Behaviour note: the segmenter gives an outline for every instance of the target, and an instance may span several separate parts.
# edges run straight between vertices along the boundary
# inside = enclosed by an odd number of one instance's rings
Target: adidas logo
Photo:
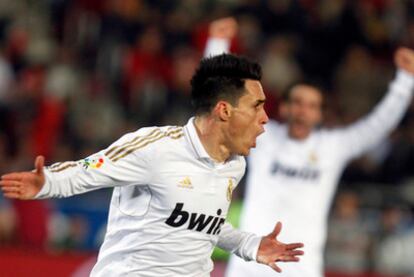
[[[192,189],[193,187],[190,179],[188,176],[186,177],[181,181],[179,182],[178,187],[186,188],[188,189]]]

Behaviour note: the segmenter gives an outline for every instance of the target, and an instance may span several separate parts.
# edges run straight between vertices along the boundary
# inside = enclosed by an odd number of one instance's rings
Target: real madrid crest
[[[230,202],[232,198],[232,194],[234,187],[233,180],[230,178],[228,182],[227,193],[227,200]]]
[[[318,162],[318,158],[315,152],[311,152],[309,156],[309,160],[311,163],[312,164],[316,164]]]

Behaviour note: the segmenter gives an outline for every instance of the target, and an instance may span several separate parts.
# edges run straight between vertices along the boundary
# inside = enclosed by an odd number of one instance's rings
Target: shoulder
[[[237,183],[241,180],[245,173],[246,167],[246,160],[244,156],[235,156],[232,162],[233,163],[231,167],[232,167],[236,175],[237,181]]]
[[[121,159],[123,159],[133,154],[142,156],[149,155],[155,150],[160,150],[160,145],[165,145],[172,141],[178,141],[184,136],[183,127],[181,126],[164,126],[160,127],[156,126],[157,127],[147,127],[141,128],[136,131],[126,134],[106,149],[107,150],[103,153],[115,162]]]
[[[150,137],[159,139],[164,138],[175,138],[175,137],[183,135],[183,127],[181,126],[154,126],[152,127],[147,127],[141,128],[136,131],[132,133],[132,136],[137,137]]]
[[[333,151],[337,152],[338,151],[344,150],[343,147],[343,143],[348,139],[346,135],[346,132],[347,128],[345,127],[334,127],[332,128],[321,128],[317,130],[313,131],[312,136],[313,137],[313,141],[319,145],[319,147],[321,147],[325,149],[328,149],[333,156]]]
[[[314,135],[319,137],[322,139],[326,140],[330,140],[335,139],[342,136],[342,135],[346,130],[348,126],[343,126],[345,127],[337,127],[325,128],[321,128],[315,131],[314,130]]]

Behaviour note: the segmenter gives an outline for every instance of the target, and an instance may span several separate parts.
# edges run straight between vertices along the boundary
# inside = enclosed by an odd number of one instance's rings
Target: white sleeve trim
[[[48,180],[48,178],[46,174],[45,175],[45,182],[42,187],[40,191],[34,196],[34,199],[42,199],[47,198],[47,194],[48,196],[51,188],[51,184]]]
[[[262,237],[261,237],[253,235],[247,239],[243,248],[245,248],[246,249],[244,257],[242,257],[244,260],[249,261],[253,261],[251,260],[257,261],[257,257],[258,251]]]

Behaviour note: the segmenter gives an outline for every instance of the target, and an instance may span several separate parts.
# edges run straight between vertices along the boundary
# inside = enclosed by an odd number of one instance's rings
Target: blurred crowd
[[[414,1],[410,0],[199,0],[166,1],[160,0],[0,0],[0,173],[31,168],[35,155],[43,154],[48,162],[80,159],[106,147],[124,133],[149,125],[185,124],[192,112],[189,81],[202,55],[208,35],[208,23],[217,18],[232,15],[239,21],[239,34],[232,44],[232,51],[254,58],[262,64],[264,72],[263,83],[268,98],[267,111],[272,118],[279,119],[278,108],[282,93],[288,85],[297,80],[308,79],[321,84],[325,91],[325,127],[331,127],[351,123],[368,112],[386,92],[388,83],[394,75],[393,52],[400,44],[414,49]],[[340,191],[333,205],[327,249],[327,269],[355,274],[374,270],[394,274],[414,274],[414,267],[410,259],[414,254],[414,103],[395,132],[367,155],[351,164],[343,175]],[[64,201],[10,201],[0,197],[0,245],[79,249],[97,247],[105,224],[92,227],[82,211],[86,211],[89,216],[106,209],[111,190],[102,193]],[[84,244],[87,228],[95,230],[93,243]],[[105,218],[105,211],[98,216]]]

